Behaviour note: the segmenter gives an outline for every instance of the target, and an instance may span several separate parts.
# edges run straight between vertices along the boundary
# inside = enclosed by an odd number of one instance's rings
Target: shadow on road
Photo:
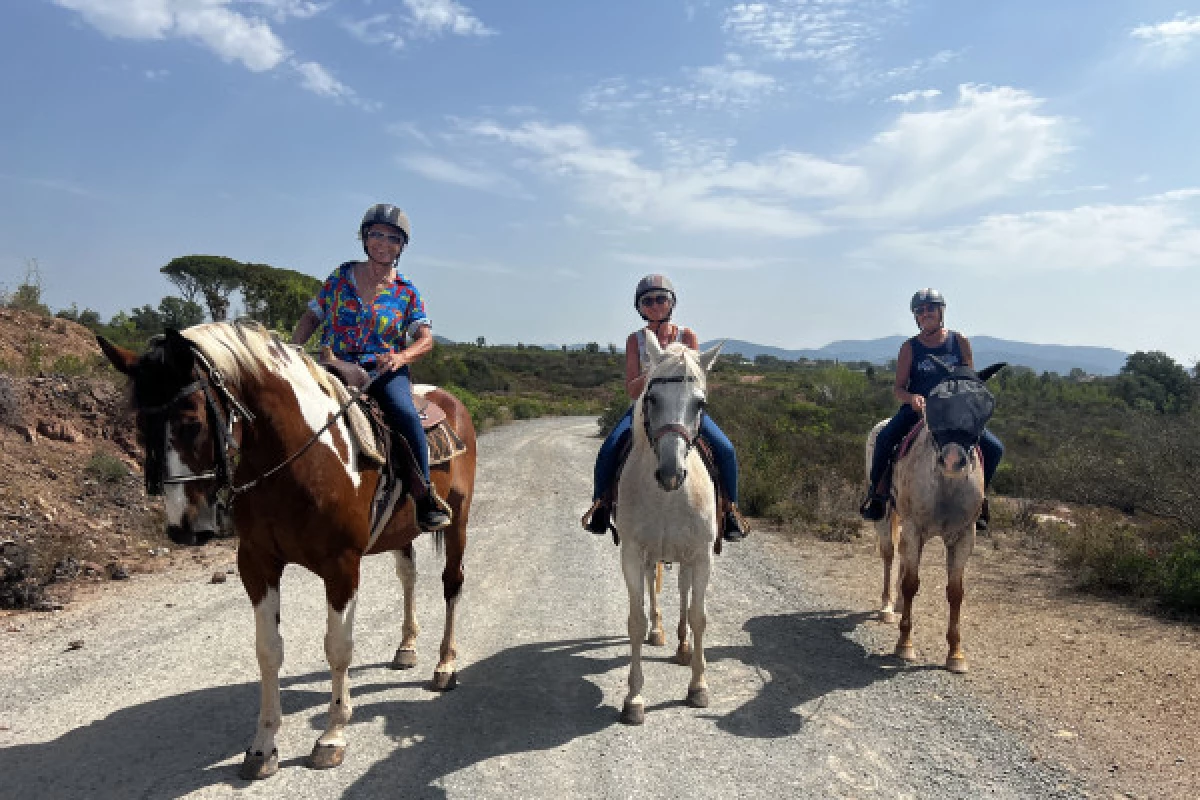
[[[801,731],[807,717],[793,710],[834,691],[858,689],[888,678],[896,672],[893,659],[870,654],[848,635],[862,624],[874,618],[876,614],[844,611],[814,611],[753,617],[742,628],[752,636],[750,646],[705,648],[709,663],[731,658],[758,669],[764,680],[764,687],[754,698],[729,714],[716,718],[718,728],[734,735],[758,738],[785,737]]]
[[[397,682],[397,674],[376,665],[353,668],[354,722],[351,727],[348,760],[355,757],[354,723],[382,718],[387,735],[401,745],[347,789],[346,796],[444,797],[439,785],[446,776],[500,755],[549,750],[617,724],[617,710],[604,702],[603,690],[586,678],[629,665],[625,637],[600,637],[516,646],[463,668],[457,690],[414,700],[383,699],[378,696],[399,686],[425,685],[423,681]],[[245,787],[232,766],[215,766],[239,753],[252,737],[259,701],[257,681],[181,694],[123,709],[47,743],[11,746],[0,751],[0,772],[6,786],[22,796],[110,798],[177,796],[209,786]],[[710,662],[733,658],[762,671],[766,683],[751,701],[715,721],[719,729],[737,736],[764,738],[791,736],[804,728],[805,717],[793,710],[833,691],[859,688],[890,676],[887,659],[871,656],[846,635],[872,615],[843,612],[810,612],[754,617],[744,625],[752,640],[748,646],[706,648]],[[327,672],[285,678],[282,699],[286,725],[296,725],[303,714],[313,731],[321,731],[329,698],[327,689],[299,688],[329,680]],[[283,768],[299,768],[306,753],[280,753]]]

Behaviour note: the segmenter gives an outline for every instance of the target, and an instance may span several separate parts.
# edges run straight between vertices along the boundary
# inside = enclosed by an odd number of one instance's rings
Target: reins
[[[256,418],[229,390],[222,375],[196,347],[192,350],[201,366],[194,367],[201,374],[198,379],[180,389],[166,404],[142,409],[145,414],[160,414],[169,410],[181,400],[199,390],[204,391],[208,408],[217,419],[214,453],[218,456],[216,467],[200,474],[181,476],[165,476],[153,483],[147,476],[147,489],[149,494],[160,494],[163,485],[173,485],[214,479],[218,481],[218,490],[227,489],[233,499],[248,491],[288,466],[310,449],[323,434],[344,415],[354,403],[359,402],[374,381],[374,376],[360,389],[346,387],[350,397],[301,447],[278,464],[256,477],[240,485],[233,484],[234,465],[241,448],[234,436],[234,427],[240,415],[248,424]],[[214,387],[228,408],[213,395]]]

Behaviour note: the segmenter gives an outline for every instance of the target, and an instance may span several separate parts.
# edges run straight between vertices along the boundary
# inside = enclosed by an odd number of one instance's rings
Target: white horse
[[[715,361],[721,345],[699,354],[676,342],[662,349],[654,336],[646,337],[649,365],[646,386],[634,406],[632,448],[620,478],[615,523],[621,534],[621,563],[630,602],[628,625],[632,654],[627,694],[620,719],[627,724],[643,724],[645,716],[641,651],[649,627],[644,604],[647,590],[654,601],[656,566],[662,561],[678,563],[680,600],[678,663],[691,663],[692,673],[686,701],[694,707],[707,707],[709,695],[704,673],[703,636],[706,625],[704,599],[712,568],[713,548],[718,528],[715,488],[695,445],[706,400],[706,372]],[[692,628],[694,654],[687,646],[688,623]]]

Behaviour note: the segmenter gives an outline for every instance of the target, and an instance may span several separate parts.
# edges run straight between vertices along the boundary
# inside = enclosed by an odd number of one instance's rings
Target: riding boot
[[[725,541],[732,542],[738,542],[745,538],[748,534],[749,530],[735,504],[731,503],[727,509],[724,516],[724,524],[723,537]]]
[[[990,515],[988,500],[985,494],[979,515],[976,524],[976,532],[987,531],[989,527]]]
[[[863,519],[870,521],[877,521],[882,520],[886,516],[888,497],[871,492],[863,502],[859,509],[859,512]]]
[[[452,513],[450,508],[437,494],[436,487],[431,483],[426,485],[424,492],[413,494],[417,526],[424,532],[436,532],[448,527],[452,522]]]
[[[582,526],[591,533],[602,535],[609,530],[611,518],[611,508],[604,498],[596,499],[593,504],[581,519]]]

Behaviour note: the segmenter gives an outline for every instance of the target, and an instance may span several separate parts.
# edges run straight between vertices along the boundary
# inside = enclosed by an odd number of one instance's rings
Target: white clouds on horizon
[[[931,100],[939,96],[943,93],[937,89],[926,89],[924,90],[913,90],[904,93],[894,94],[888,98],[889,101],[904,105],[908,105],[918,100]]]
[[[431,39],[446,35],[483,37],[495,35],[496,31],[489,28],[467,8],[454,0],[402,0],[406,13],[382,13],[358,20],[343,20],[341,26],[358,40],[371,45],[385,44],[395,49],[401,49],[411,40],[421,38]]]
[[[1183,189],[1145,198],[1126,204],[1090,204],[1069,209],[989,215],[972,224],[933,231],[884,235],[854,255],[861,259],[891,263],[904,260],[932,267],[944,267],[993,274],[1018,272],[1089,271],[1123,268],[1179,269],[1200,268],[1200,210],[1194,208],[1200,189]]]
[[[962,85],[955,103],[946,109],[904,110],[891,125],[862,147],[836,160],[791,150],[778,150],[750,159],[732,159],[734,140],[697,140],[660,133],[653,134],[663,153],[659,166],[651,166],[643,153],[628,148],[602,146],[583,126],[532,121],[510,127],[488,121],[463,126],[478,139],[505,143],[520,152],[515,165],[537,168],[546,179],[576,189],[581,200],[625,215],[632,221],[650,221],[686,230],[702,229],[790,238],[809,236],[839,228],[928,220],[1026,190],[1061,167],[1061,158],[1070,150],[1068,122],[1040,111],[1044,101],[1027,92],[1011,88]]]
[[[1181,12],[1172,19],[1162,23],[1139,26],[1130,31],[1130,36],[1142,42],[1142,55],[1164,67],[1174,66],[1184,61],[1194,53],[1193,48],[1200,43],[1200,15],[1188,16]]]

